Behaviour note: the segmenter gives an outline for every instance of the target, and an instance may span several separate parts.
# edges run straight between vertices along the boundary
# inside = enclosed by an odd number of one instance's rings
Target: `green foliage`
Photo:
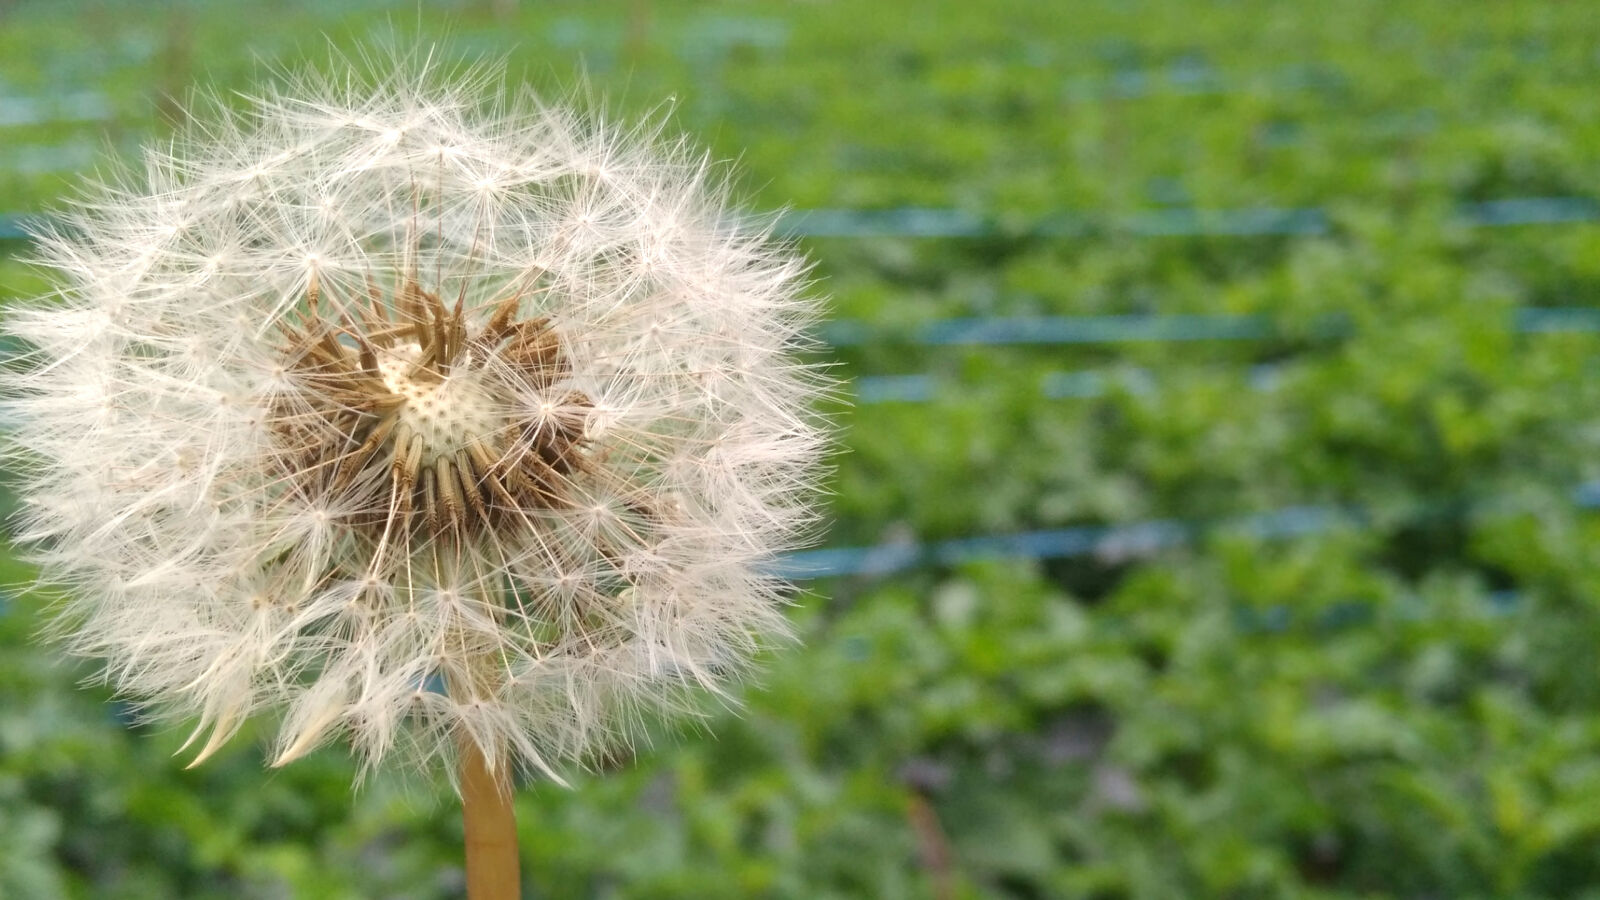
[[[740,162],[755,202],[770,208],[947,207],[975,214],[994,234],[977,238],[817,238],[809,244],[837,317],[869,321],[885,339],[837,349],[844,377],[932,373],[933,401],[845,407],[830,544],[858,545],[1172,519],[1193,523],[1192,541],[1165,550],[1129,539],[1076,559],[979,561],[817,583],[793,610],[805,647],[775,655],[739,714],[714,710],[700,729],[668,728],[617,770],[578,778],[572,790],[532,784],[517,798],[530,897],[593,897],[1600,898],[1600,519],[1571,502],[1572,487],[1594,477],[1600,335],[1516,331],[1521,307],[1600,306],[1600,226],[1475,227],[1457,214],[1462,204],[1524,196],[1600,194],[1600,21],[1582,4],[1343,3],[1319,13],[1269,1],[1052,4],[1032,2],[808,3],[463,4],[450,15],[278,2],[174,5],[160,16],[112,3],[0,6],[0,97],[64,96],[56,121],[0,116],[0,209],[35,212],[57,202],[89,158],[155,135],[192,78],[237,88],[264,66],[388,33],[446,38],[457,55],[506,53],[538,83],[559,87],[581,65],[592,90],[637,113],[677,96],[672,122]],[[175,757],[185,732],[148,727],[35,639],[42,600],[23,595],[0,613],[0,898],[442,898],[461,894],[457,812],[443,788],[377,778],[352,795],[350,763],[333,751],[269,772],[250,734],[195,772]],[[923,322],[966,315],[1197,314],[1265,315],[1274,333],[1264,340],[929,348],[905,339]],[[1133,212],[1187,208],[1323,207],[1329,225],[1320,235],[1148,237],[1125,227]],[[1298,505],[1324,508],[1323,526],[1300,535],[1264,535],[1251,517]],[[1090,369],[1107,374],[1103,395],[1049,400],[1039,389],[1049,373]],[[13,297],[45,290],[40,274],[0,261],[0,292]],[[1040,236],[1033,226],[1065,211],[1083,215],[1081,235]]]

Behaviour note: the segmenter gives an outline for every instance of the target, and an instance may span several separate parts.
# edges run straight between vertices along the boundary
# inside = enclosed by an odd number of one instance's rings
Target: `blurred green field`
[[[670,727],[617,771],[578,777],[572,791],[532,784],[517,799],[530,898],[1600,898],[1600,371],[1600,17],[1590,3],[1351,2],[1316,7],[1259,0],[748,2],[120,3],[0,3],[0,214],[47,210],[99,161],[163,135],[193,82],[241,91],[273,67],[398,35],[462,58],[504,55],[533,82],[560,91],[583,70],[591,92],[634,114],[675,97],[671,122],[737,165],[755,207],[828,212],[793,217],[832,306],[833,359],[859,401],[835,410],[844,428],[827,547],[878,547],[875,556],[806,556],[883,569],[810,580],[793,614],[805,646],[773,657],[739,713],[715,712],[703,730]],[[34,641],[40,602],[24,596],[0,607],[0,898],[443,898],[461,895],[457,806],[438,789],[377,779],[351,796],[351,763],[334,750],[271,772],[249,733],[195,772],[173,756],[185,733],[130,725],[127,711]],[[1010,344],[928,340],[943,320],[997,317],[1122,324],[1122,339]],[[0,246],[0,297],[44,290],[15,240]],[[1172,340],[1208,322],[1254,323],[1235,339]],[[967,538],[1033,534],[1009,549],[1056,548],[1039,559]]]

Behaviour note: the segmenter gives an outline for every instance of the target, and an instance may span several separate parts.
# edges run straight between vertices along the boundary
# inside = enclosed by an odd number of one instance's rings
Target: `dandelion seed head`
[[[25,501],[19,523],[47,580],[64,594],[60,624],[75,650],[104,660],[106,679],[159,713],[199,721],[190,744],[204,760],[259,711],[279,717],[274,760],[285,763],[333,740],[347,740],[368,766],[396,755],[425,768],[474,741],[488,758],[552,776],[628,740],[642,710],[682,711],[696,690],[723,691],[759,647],[786,634],[773,557],[809,538],[824,432],[811,406],[828,382],[799,356],[816,313],[801,260],[731,207],[726,187],[703,156],[652,127],[624,130],[597,114],[508,93],[483,71],[444,74],[425,62],[401,61],[376,78],[300,79],[235,113],[207,109],[169,149],[148,151],[143,171],[88,190],[62,225],[38,235],[41,259],[60,273],[59,292],[11,311],[5,328],[33,348],[7,378],[12,457]]]

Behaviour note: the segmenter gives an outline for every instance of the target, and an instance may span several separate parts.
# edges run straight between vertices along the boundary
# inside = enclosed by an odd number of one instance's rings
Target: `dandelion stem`
[[[461,789],[465,836],[467,900],[520,900],[519,859],[511,786],[506,778],[508,767],[503,764],[492,771],[475,740],[462,740],[461,763]]]

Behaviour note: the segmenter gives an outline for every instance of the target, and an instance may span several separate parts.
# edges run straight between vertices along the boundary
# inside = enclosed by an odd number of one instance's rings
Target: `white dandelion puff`
[[[190,745],[203,761],[257,712],[274,711],[281,722],[273,758],[279,765],[341,738],[369,765],[398,753],[424,766],[470,742],[487,760],[552,775],[626,738],[640,711],[687,705],[691,690],[721,690],[763,644],[786,633],[774,556],[806,540],[825,436],[811,405],[828,382],[799,356],[818,306],[805,292],[805,262],[731,209],[725,182],[692,146],[523,94],[512,102],[480,72],[455,81],[415,62],[377,79],[312,80],[252,99],[244,112],[208,111],[167,149],[146,151],[143,171],[95,188],[39,240],[40,259],[61,274],[58,293],[11,309],[6,328],[33,348],[7,377],[22,532],[49,583],[60,587],[72,648],[103,660],[108,681],[158,712],[199,720]]]

